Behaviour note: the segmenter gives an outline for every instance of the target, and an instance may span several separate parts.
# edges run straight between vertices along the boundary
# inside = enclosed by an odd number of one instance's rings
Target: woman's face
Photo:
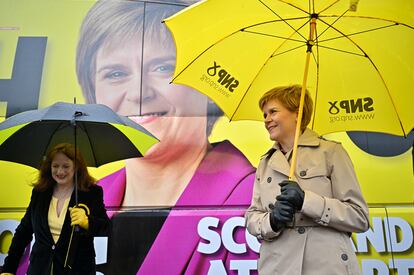
[[[187,144],[206,140],[206,124],[207,98],[201,94],[185,86],[170,84],[175,66],[175,51],[173,47],[152,42],[150,38],[146,39],[143,51],[143,60],[141,65],[142,45],[139,37],[117,45],[104,46],[97,51],[95,89],[97,103],[105,104],[121,115],[128,116],[146,128],[162,141],[152,148],[163,147],[171,149],[178,144]]]
[[[297,117],[297,113],[289,111],[287,108],[282,105],[280,101],[274,99],[268,101],[263,107],[263,111],[265,123],[265,126],[269,134],[271,140],[283,143],[285,143],[293,140],[295,134]]]
[[[58,152],[54,157],[52,160],[51,165],[51,169],[52,177],[56,182],[58,185],[65,186],[73,185],[74,181],[74,164],[72,160],[68,158],[64,153]]]

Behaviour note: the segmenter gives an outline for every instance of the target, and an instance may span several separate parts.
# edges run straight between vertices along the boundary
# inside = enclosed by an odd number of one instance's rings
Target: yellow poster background
[[[85,15],[94,2],[85,0],[27,0],[23,1],[4,0],[0,2],[0,79],[12,79],[12,71],[18,37],[36,36],[47,37],[47,44],[38,105],[40,109],[58,101],[73,102],[75,97],[78,104],[84,102],[80,87],[77,82],[75,70],[75,62],[76,46],[80,25]],[[404,218],[413,228],[414,186],[412,148],[404,153],[393,157],[380,157],[369,154],[358,148],[350,139],[346,133],[337,133],[324,136],[328,139],[336,140],[342,143],[353,161],[357,175],[359,179],[364,196],[371,207],[381,207],[371,209],[371,213],[376,216],[385,217],[390,214]],[[20,218],[29,200],[31,188],[30,184],[36,179],[36,170],[22,165],[0,161],[0,219]],[[261,155],[267,151],[272,144],[269,140],[262,123],[249,121],[230,122],[223,116],[216,125],[210,138],[211,142],[228,139],[246,155],[253,165],[257,166]],[[96,178],[100,178],[118,169],[124,164],[120,161],[97,168],[91,168],[91,172]],[[2,101],[0,105],[0,119],[3,120],[6,112],[7,102]],[[411,248],[397,257],[404,258],[414,258],[413,249]],[[382,259],[391,257],[386,254],[378,254],[374,252],[367,257]],[[6,235],[0,235],[1,251],[7,246]]]

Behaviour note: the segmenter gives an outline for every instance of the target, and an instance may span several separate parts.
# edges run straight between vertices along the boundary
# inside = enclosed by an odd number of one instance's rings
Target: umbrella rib
[[[273,10],[268,6],[260,0],[259,1],[259,2],[272,12],[275,15],[287,25],[299,35],[306,41],[307,39],[300,33],[291,25],[283,18],[279,15]],[[300,9],[297,7],[293,6],[294,7],[309,15],[308,12],[305,11]],[[292,5],[288,3],[281,1],[284,3],[292,6]]]
[[[320,78],[319,70],[319,66],[320,62],[319,57],[320,56],[319,51],[318,39],[317,28],[315,28],[315,36],[316,44],[315,42],[316,48],[316,56],[315,58],[315,54],[312,50],[312,54],[315,60],[316,66],[316,83],[314,101],[313,118],[312,125],[312,129],[314,129],[314,126],[316,114],[316,109],[317,111],[316,105],[318,101],[317,102],[319,87],[319,76]]]
[[[319,65],[317,64],[319,64],[318,61],[319,60],[317,55],[315,55],[315,54],[312,50],[311,54],[312,52],[312,56],[315,62],[315,64]]]
[[[297,49],[302,48],[306,46],[306,44],[302,45],[301,45],[290,49],[285,51],[281,52],[275,54],[275,52],[271,57],[271,58],[287,53],[293,51]]]
[[[333,6],[339,2],[341,1],[339,0],[337,0],[333,2],[329,5],[317,13],[319,14],[324,12],[329,9]],[[348,10],[345,12],[346,13]]]
[[[278,38],[291,41],[303,43],[306,43],[306,41],[299,40],[290,38],[291,37],[286,37],[280,36],[269,34],[257,32],[252,31],[248,31],[244,30],[244,32],[254,34],[266,36],[271,37]]]
[[[354,55],[363,57],[367,57],[366,54],[362,54],[354,52],[352,52],[336,48],[328,47],[329,46],[318,45],[319,47],[331,50],[340,52]]]
[[[244,27],[239,30],[243,31],[247,30],[246,29],[254,27],[271,23],[279,22],[283,22],[296,20],[309,19],[304,25],[310,21],[309,16],[303,16],[301,17],[293,17],[282,19],[278,19],[261,22],[257,23],[247,26]],[[293,29],[295,32],[303,27],[302,25],[299,29]]]
[[[303,41],[291,39],[290,37],[292,37],[296,32],[296,31],[292,33],[289,38],[285,38],[285,42],[284,40],[283,43],[277,47],[270,58],[274,57],[275,56],[283,54],[294,50],[304,46],[307,45],[307,41],[305,41],[306,43],[297,47],[292,48],[283,52],[279,53],[276,54],[276,53],[284,43],[288,40],[300,42],[302,42]],[[298,31],[308,24],[310,21],[311,20],[307,20],[304,24],[297,29],[297,31]]]
[[[352,15],[346,15],[342,17],[345,18],[357,18],[374,20],[383,21],[405,26],[409,28],[414,29],[414,27],[409,25],[408,24],[393,20],[384,18],[374,17],[370,16]],[[319,18],[337,17],[337,15],[320,15]],[[321,20],[323,22],[326,24],[327,24],[325,21]]]
[[[322,22],[326,24],[327,24],[327,25],[326,29],[321,32],[317,37],[318,38],[319,38],[328,30],[332,28],[334,24],[344,16],[348,11],[347,9],[345,12],[336,18],[334,22],[331,23],[333,24],[328,24],[322,20],[320,21]]]
[[[288,37],[276,36],[276,35],[260,33],[257,32],[247,31],[244,29],[245,32],[249,32],[250,33],[264,35],[272,37],[284,39],[285,41],[281,44],[283,44],[287,41],[292,41],[301,43],[307,43],[307,40],[302,41],[300,40],[290,38],[310,22],[310,19],[309,19],[297,29]],[[288,20],[294,19],[293,20],[308,18],[306,17],[301,17],[297,18],[292,18]],[[274,53],[279,49],[281,45],[274,51]],[[259,23],[262,24],[268,23],[270,22],[265,22],[263,23]],[[271,22],[275,22],[279,20],[274,20],[276,21],[269,21]],[[258,25],[260,24],[255,24]],[[305,45],[307,44],[303,44]]]
[[[318,69],[319,61],[319,53],[318,42],[319,44],[318,35],[318,31],[316,27],[315,30],[315,40],[314,38],[316,47],[317,51],[316,49],[316,55],[318,56],[315,56],[314,50],[313,52],[311,47],[311,52],[315,62],[317,66]]]
[[[263,25],[277,22],[281,22],[293,20],[300,20],[308,18],[308,16],[305,17],[295,17],[284,19],[267,21],[258,23],[245,27],[239,31],[242,31],[248,33],[262,35],[267,36],[284,39],[285,40],[289,40],[302,43],[306,43],[307,41],[301,34],[300,36],[305,39],[304,40],[292,39],[293,34],[297,33],[300,34],[299,31],[300,30],[309,23],[310,19],[309,19],[297,29],[294,29],[294,32],[289,38],[266,33],[256,32],[258,31],[251,31],[247,29]]]
[[[214,47],[217,44],[228,37],[240,31],[238,30],[229,35],[224,37],[213,44],[209,46],[204,50],[199,53],[194,59],[189,62],[188,63],[175,77],[173,77],[169,83],[170,84],[171,84],[189,67],[201,56],[210,49]]]
[[[397,23],[393,23],[395,24],[379,27],[362,31],[349,34],[346,35],[347,37],[356,35],[370,32],[387,28],[392,27],[398,26],[398,24]],[[330,38],[322,40],[319,41],[321,42],[325,42],[334,40],[344,38],[344,36],[338,36],[336,37]]]
[[[281,2],[301,11],[304,13],[305,13],[309,15],[310,13],[307,11],[303,9],[301,9],[301,8],[290,3],[282,0],[278,0]],[[259,0],[261,3],[271,10],[270,8],[266,6],[263,2]],[[309,1],[309,6],[310,4],[310,0]]]
[[[368,56],[364,50],[354,41],[344,33],[342,31],[331,25],[331,28],[338,32],[339,33],[345,38],[346,38],[353,44],[363,53],[364,53],[365,56]],[[322,20],[319,20],[322,22],[326,24],[328,24]],[[321,45],[318,46],[322,47]]]

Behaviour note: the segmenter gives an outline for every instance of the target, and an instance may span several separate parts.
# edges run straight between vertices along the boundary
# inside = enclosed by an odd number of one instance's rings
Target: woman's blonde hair
[[[292,112],[298,112],[299,108],[302,85],[290,85],[288,86],[282,86],[273,88],[265,93],[259,100],[259,106],[262,111],[264,106],[268,102],[272,100],[277,100],[287,109]],[[301,124],[301,129],[302,131],[307,127],[311,120],[313,109],[313,103],[312,99],[308,90],[306,88],[304,104],[303,113]]]

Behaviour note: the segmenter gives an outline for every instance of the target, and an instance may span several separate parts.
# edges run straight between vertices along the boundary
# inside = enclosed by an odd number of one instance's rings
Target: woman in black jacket
[[[75,148],[70,144],[60,144],[53,148],[48,154],[39,171],[39,179],[34,185],[30,202],[25,214],[16,230],[7,256],[4,262],[2,274],[15,274],[24,251],[31,241],[34,233],[35,239],[30,256],[30,262],[27,274],[95,274],[95,254],[93,240],[94,236],[105,234],[109,226],[109,221],[103,201],[103,192],[100,186],[95,185],[95,181],[89,174],[84,160],[81,154],[77,150],[75,159]],[[74,180],[75,172],[77,173],[78,191],[78,207],[75,207]],[[79,232],[73,233],[74,225],[79,225]],[[68,248],[71,241],[71,253],[68,253]]]

